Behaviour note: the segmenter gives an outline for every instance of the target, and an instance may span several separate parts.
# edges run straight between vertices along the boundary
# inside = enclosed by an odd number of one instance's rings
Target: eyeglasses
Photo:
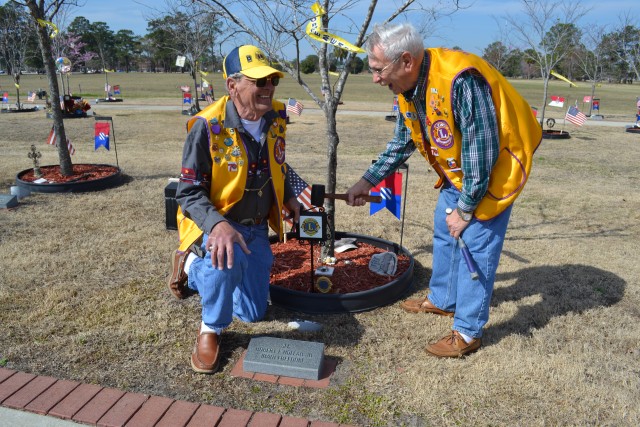
[[[401,54],[398,56],[391,62],[382,68],[380,69],[369,67],[369,71],[378,75],[378,76],[382,76],[383,72],[388,68],[399,60],[402,56],[402,54]]]
[[[267,81],[270,81],[273,86],[278,86],[280,78],[279,76],[271,76],[269,77],[265,77],[257,79],[253,79],[246,77],[245,76],[246,79],[255,83],[256,87],[262,88],[266,85]]]

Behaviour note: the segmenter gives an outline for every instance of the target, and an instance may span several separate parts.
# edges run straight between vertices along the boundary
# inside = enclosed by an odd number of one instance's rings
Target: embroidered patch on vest
[[[410,120],[415,120],[417,118],[415,114],[409,111],[408,110],[405,114],[405,117]]]
[[[282,165],[285,161],[285,142],[284,138],[280,137],[278,137],[275,142],[274,147],[274,158],[277,164]]]
[[[453,134],[449,125],[445,120],[438,120],[433,123],[430,130],[431,137],[435,144],[439,147],[443,149],[448,149],[452,147],[454,141]]]
[[[238,170],[238,166],[236,162],[228,162],[228,171],[231,172],[237,172]]]

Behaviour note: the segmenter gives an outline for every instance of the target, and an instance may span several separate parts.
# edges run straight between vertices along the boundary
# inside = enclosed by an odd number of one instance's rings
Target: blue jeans
[[[449,233],[446,223],[446,208],[456,208],[460,193],[456,188],[446,183],[440,192],[434,216],[433,261],[429,300],[437,307],[446,311],[455,312],[453,329],[475,338],[482,337],[483,328],[488,320],[490,303],[493,291],[495,277],[512,208],[511,205],[499,215],[488,221],[480,221],[473,218],[461,235],[472,256],[479,276],[478,280],[471,280],[468,268],[455,240]]]
[[[234,263],[231,269],[227,268],[225,259],[223,271],[213,268],[211,262],[211,253],[204,248],[208,237],[204,234],[202,248],[206,253],[205,257],[194,260],[189,269],[188,276],[188,286],[200,294],[202,306],[202,322],[220,334],[232,321],[234,316],[245,322],[254,322],[262,319],[265,315],[268,303],[270,273],[273,261],[273,256],[268,236],[268,228],[266,220],[262,225],[246,226],[231,222],[232,226],[243,236],[251,254],[246,255],[238,244],[234,244]]]

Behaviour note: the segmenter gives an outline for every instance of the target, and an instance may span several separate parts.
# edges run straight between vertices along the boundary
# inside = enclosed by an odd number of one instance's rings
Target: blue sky
[[[522,8],[520,0],[465,0],[465,4],[472,4],[470,8],[458,12],[450,18],[444,18],[435,25],[433,36],[425,40],[427,46],[442,46],[451,47],[456,46],[473,53],[480,54],[492,42],[500,39],[495,17],[499,19],[508,13],[516,16]],[[69,22],[76,16],[83,16],[92,22],[101,21],[106,22],[112,30],[129,29],[138,35],[146,34],[146,23],[149,18],[159,15],[156,8],[164,6],[164,0],[86,0],[84,6],[73,10]],[[638,0],[581,0],[584,6],[591,9],[580,22],[581,26],[592,24],[617,26],[620,16],[624,12],[634,10],[637,17]],[[392,4],[390,0],[379,1],[379,9]],[[637,20],[636,25],[640,25],[640,19]]]

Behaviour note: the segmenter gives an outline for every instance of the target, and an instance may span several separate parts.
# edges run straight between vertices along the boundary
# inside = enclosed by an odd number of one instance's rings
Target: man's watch
[[[462,210],[458,205],[456,208],[456,210],[458,214],[464,221],[469,222],[472,220],[473,216],[473,212],[466,212]]]

